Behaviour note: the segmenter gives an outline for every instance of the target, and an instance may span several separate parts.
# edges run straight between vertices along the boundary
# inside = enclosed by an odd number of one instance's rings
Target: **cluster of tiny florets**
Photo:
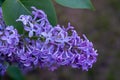
[[[87,71],[88,69],[92,67],[93,63],[95,63],[96,62],[97,52],[98,51],[94,50],[92,42],[91,42],[87,39],[85,35],[81,36],[83,37],[78,36],[77,32],[75,31],[73,26],[70,25],[70,23],[68,23],[68,27],[66,29],[63,25],[62,27],[59,25],[53,27],[49,22],[47,18],[47,15],[41,10],[39,10],[34,7],[32,7],[33,11],[32,12],[32,16],[30,15],[21,15],[16,21],[22,22],[23,24],[24,31],[24,35],[22,34],[23,35],[18,34],[17,30],[12,26],[6,26],[2,18],[2,11],[0,11],[0,74],[4,74],[8,66],[13,64],[20,68],[20,69],[24,71],[28,71],[35,68],[39,67],[40,68],[47,68],[50,70],[54,70],[61,66],[70,66],[73,68],[82,68],[82,69]],[[28,37],[26,36],[27,34],[28,36]]]

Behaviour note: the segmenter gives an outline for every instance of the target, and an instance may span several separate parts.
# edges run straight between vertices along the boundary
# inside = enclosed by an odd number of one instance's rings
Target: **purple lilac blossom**
[[[40,56],[46,61],[44,62],[50,61],[50,62],[47,63],[50,63],[52,61],[47,59],[49,54],[49,57],[51,54],[51,56],[54,61],[54,63],[52,63],[51,67],[53,67],[63,65],[72,66],[74,68],[82,68],[84,70],[88,70],[88,68],[91,68],[93,63],[96,62],[97,53],[96,52],[98,51],[94,50],[92,42],[88,42],[90,41],[84,36],[86,35],[83,35],[83,38],[79,37],[77,33],[73,28],[72,25],[71,27],[69,22],[68,27],[68,28],[61,28],[58,24],[56,27],[52,28],[50,32],[52,36],[50,38],[52,39],[49,39],[49,44],[47,40],[47,48],[46,48],[47,50],[50,49],[48,53],[44,53],[47,54],[48,54],[48,55],[44,56],[46,55],[42,56],[44,57]],[[69,35],[69,33],[65,31],[69,31],[69,30],[70,28],[70,30],[72,34],[73,35]],[[51,47],[52,45],[52,49]],[[46,44],[46,41],[45,42]]]
[[[33,9],[32,13],[34,17],[32,19],[32,16],[28,15],[22,15],[19,17],[20,18],[15,21],[21,21],[22,22],[24,26],[24,30],[28,32],[29,37],[38,36],[38,37],[42,35],[40,34],[44,32],[49,32],[49,31],[52,27],[52,26],[49,22],[47,18],[47,15],[41,10],[39,10],[34,7],[31,8]]]
[[[16,29],[15,30],[13,26],[8,26],[5,30],[3,34],[3,36],[1,36],[1,40],[6,41],[7,41],[8,44],[13,44],[11,45],[16,44],[19,42],[19,37],[18,39],[19,36]]]
[[[97,52],[98,51],[94,49],[92,42],[89,41],[85,35],[84,35],[80,37],[77,33],[73,26],[72,27],[70,23],[69,22],[67,28],[66,28],[63,26],[58,25],[53,27],[50,23],[47,18],[47,16],[44,12],[44,11],[37,9],[34,7],[31,8],[33,9],[32,14],[34,16],[28,15],[22,15],[15,21],[19,21],[23,23],[24,30],[27,32],[28,32],[28,37],[27,37],[23,35],[19,35],[16,29],[15,30],[13,26],[5,26],[5,23],[1,24],[2,21],[1,21],[0,20],[0,25],[2,25],[0,29],[0,66],[4,66],[3,65],[2,61],[6,62],[11,65],[12,64],[16,64],[23,72],[26,71],[26,72],[33,69],[38,67],[41,68],[48,68],[48,69],[53,71],[59,67],[62,66],[71,66],[72,68],[76,68],[88,71],[89,68],[92,68],[93,63],[95,63],[97,59],[96,59],[98,55]],[[0,15],[0,19],[2,20],[2,14],[1,12]],[[3,71],[1,70],[6,71],[3,68],[0,68],[1,69],[0,73]],[[32,39],[32,37],[37,37],[37,39]]]

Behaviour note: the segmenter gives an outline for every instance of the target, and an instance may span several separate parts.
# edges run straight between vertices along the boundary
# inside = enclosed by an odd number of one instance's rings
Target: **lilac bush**
[[[2,10],[0,10],[0,74],[4,74],[7,68],[6,62],[8,65],[13,65],[13,64],[20,68],[24,73],[24,71],[26,72],[33,69],[38,67],[41,68],[48,68],[48,69],[53,71],[54,70],[61,66],[71,66],[72,68],[76,68],[88,71],[88,70],[90,67],[91,69],[94,62],[95,64],[98,53],[97,55],[97,50],[94,49],[92,42],[89,41],[85,35],[79,36],[73,26],[72,27],[70,23],[69,22],[67,27],[62,26],[58,25],[54,26],[51,25],[47,18],[47,16],[44,12],[44,11],[37,9],[34,7],[32,7],[33,11],[32,12],[32,16],[30,15],[22,15],[15,21],[21,22],[23,23],[24,33],[25,34],[18,34],[17,30],[12,26],[6,26],[3,20],[2,15]]]

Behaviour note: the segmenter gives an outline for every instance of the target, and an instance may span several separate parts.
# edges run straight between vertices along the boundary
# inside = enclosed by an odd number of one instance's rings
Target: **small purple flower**
[[[58,25],[54,27],[52,32],[53,34],[52,38],[53,36],[55,41],[56,42],[61,43],[61,44],[69,41],[70,39],[69,35],[68,37],[68,32],[65,31]]]
[[[6,28],[4,32],[4,35],[0,38],[3,40],[8,42],[8,44],[15,44],[19,42],[19,38],[17,37],[19,37],[16,29],[13,28],[13,26],[10,26]]]
[[[34,18],[31,17],[33,16],[27,15],[22,15],[19,17],[20,18],[15,21],[21,21],[23,23],[25,31],[27,31],[29,36],[30,37],[34,36],[35,33],[35,36],[39,36],[37,37],[41,36],[41,33],[44,32],[48,32],[52,27],[49,22],[47,18],[47,15],[41,10],[39,10],[34,7],[31,8],[35,11],[32,11],[32,13],[34,16]]]
[[[32,37],[33,36],[35,31],[36,31],[34,27],[34,24],[30,23],[28,24],[31,26],[28,27],[27,25],[24,29],[29,32],[29,37]]]
[[[24,25],[27,25],[32,19],[32,17],[28,15],[22,15],[19,17],[20,18],[15,21],[19,21],[23,22]]]
[[[38,19],[36,18],[42,19],[46,19],[47,17],[47,16],[44,12],[44,11],[37,9],[34,7],[30,7],[35,11],[32,11],[32,13],[34,16],[34,20]]]

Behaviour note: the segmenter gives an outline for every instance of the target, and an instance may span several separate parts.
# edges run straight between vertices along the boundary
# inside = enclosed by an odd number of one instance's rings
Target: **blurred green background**
[[[88,38],[88,39],[94,43],[95,50],[96,49],[97,49],[99,54],[97,62],[94,64],[92,69],[88,69],[90,70],[87,72],[80,69],[72,69],[68,67],[62,67],[57,70],[53,72],[46,70],[38,70],[38,69],[29,73],[26,77],[27,80],[120,80],[120,0],[92,0],[93,3],[96,9],[95,11],[86,10],[78,9],[74,9],[68,8],[61,6],[56,3],[53,4],[55,5],[58,18],[58,23],[62,25],[67,25],[68,22],[72,22],[70,23],[74,26],[77,31],[79,35],[85,34]],[[5,79],[8,80],[8,79],[9,78]]]

